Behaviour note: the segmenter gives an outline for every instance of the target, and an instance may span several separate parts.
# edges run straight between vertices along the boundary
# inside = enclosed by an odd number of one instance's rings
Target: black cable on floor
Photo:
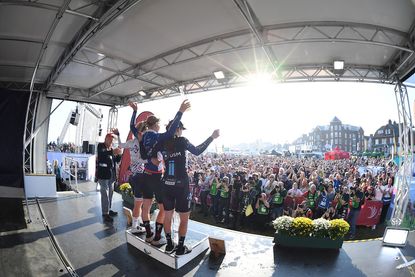
[[[36,199],[37,207],[38,207],[41,217],[42,222],[46,230],[47,231],[53,247],[57,254],[60,259],[64,265],[69,275],[73,277],[79,277],[79,275],[78,275],[66,256],[65,255],[57,242],[47,222],[42,209],[39,201],[37,197]]]

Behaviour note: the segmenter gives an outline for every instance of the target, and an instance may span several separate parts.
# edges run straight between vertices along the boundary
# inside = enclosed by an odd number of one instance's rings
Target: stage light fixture
[[[401,247],[405,247],[406,245],[409,233],[409,229],[396,227],[387,227],[384,234],[382,243],[386,246]]]
[[[144,97],[145,95],[146,97],[146,93],[144,91],[140,90],[138,93],[139,95]]]
[[[215,71],[214,74],[215,78],[219,80],[220,79],[224,79],[225,77],[225,76],[223,71]]]
[[[343,70],[344,68],[344,61],[340,60],[336,60],[333,62],[334,70]]]

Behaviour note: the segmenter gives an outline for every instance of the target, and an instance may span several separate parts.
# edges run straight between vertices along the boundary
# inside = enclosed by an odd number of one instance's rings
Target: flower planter
[[[333,249],[337,249],[341,248],[343,243],[343,239],[333,240],[329,238],[307,237],[296,237],[278,233],[275,233],[274,240],[275,245],[288,247],[305,248],[310,248]]]
[[[125,206],[131,209],[135,208],[134,207],[134,196],[129,195],[121,191],[121,195],[124,202]],[[150,213],[152,214],[158,207],[157,203],[153,203],[150,209]]]
[[[133,207],[134,205],[134,197],[123,192],[121,192],[122,198],[123,200],[128,206]]]

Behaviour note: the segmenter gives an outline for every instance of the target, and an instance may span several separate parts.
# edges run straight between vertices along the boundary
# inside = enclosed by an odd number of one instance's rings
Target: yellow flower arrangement
[[[125,183],[121,185],[120,186],[119,188],[121,192],[127,195],[133,196],[132,188],[131,187],[129,183]]]
[[[309,237],[311,232],[313,231],[313,223],[311,219],[304,217],[296,217],[298,218],[294,218],[294,219],[291,226],[291,231],[292,235],[296,236],[305,237]]]
[[[345,220],[341,219],[335,219],[330,221],[329,232],[329,237],[334,240],[337,239],[341,239],[348,233],[350,226]]]

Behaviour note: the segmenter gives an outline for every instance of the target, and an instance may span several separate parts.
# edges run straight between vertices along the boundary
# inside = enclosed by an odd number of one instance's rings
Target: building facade
[[[353,153],[358,152],[362,152],[364,149],[364,132],[361,127],[344,124],[335,116],[329,125],[315,127],[312,132],[307,135],[303,135],[302,139],[300,139],[301,142],[311,146],[313,151],[323,152],[331,150],[337,147],[345,151],[351,152]],[[299,141],[297,139],[295,143]]]
[[[389,119],[388,124],[382,126],[372,135],[368,139],[368,144],[367,151],[385,152],[383,153],[388,154],[396,153],[397,147],[399,147],[399,124],[390,120]]]

